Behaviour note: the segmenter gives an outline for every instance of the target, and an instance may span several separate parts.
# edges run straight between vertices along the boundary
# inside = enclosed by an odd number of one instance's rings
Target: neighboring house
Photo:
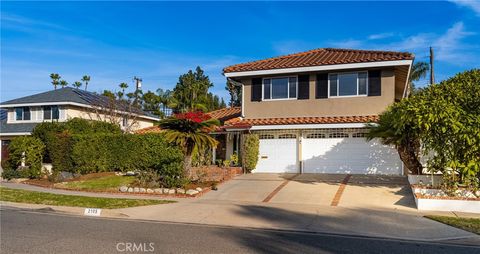
[[[260,139],[260,151],[259,160],[255,172],[298,173],[340,173],[363,174],[388,174],[399,175],[404,173],[403,165],[394,147],[385,146],[376,141],[367,142],[364,137],[367,130],[366,123],[378,121],[378,115],[390,105],[406,96],[409,74],[414,58],[414,54],[398,52],[323,48],[305,52],[234,65],[224,68],[224,74],[229,81],[242,86],[242,105],[240,118],[227,121],[223,127],[228,136],[237,137],[243,133],[249,132],[258,134]]]
[[[0,103],[0,108],[3,112],[0,124],[0,136],[2,152],[2,161],[5,157],[8,144],[13,137],[19,136],[30,135],[35,126],[41,122],[50,121],[57,121],[61,122],[75,117],[93,120],[101,120],[118,123],[123,130],[135,130],[152,126],[160,119],[153,115],[149,114],[137,109],[127,107],[122,104],[117,103],[113,100],[104,96],[70,87],[66,87],[50,91],[20,98]]]

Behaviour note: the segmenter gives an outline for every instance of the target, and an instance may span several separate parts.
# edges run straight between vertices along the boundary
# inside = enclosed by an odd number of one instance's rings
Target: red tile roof
[[[325,65],[344,64],[383,61],[406,60],[413,60],[414,56],[413,54],[405,52],[382,51],[343,49],[325,48],[321,48],[304,52],[281,56],[245,63],[234,65],[224,68],[224,73],[234,72],[251,71],[275,69],[316,66]]]
[[[208,113],[212,118],[215,118],[223,122],[224,121],[241,116],[241,107],[228,107],[230,108],[225,108],[213,111]]]
[[[149,127],[143,128],[135,131],[135,134],[140,134],[155,133],[159,133],[163,131],[159,126],[151,126]]]
[[[227,122],[226,128],[234,128],[247,127],[257,125],[281,125],[304,124],[328,124],[351,123],[363,123],[374,122],[378,121],[378,115],[371,115],[369,116],[349,116],[327,117],[304,117],[282,118],[276,118],[254,119],[246,119],[239,121],[231,122]]]

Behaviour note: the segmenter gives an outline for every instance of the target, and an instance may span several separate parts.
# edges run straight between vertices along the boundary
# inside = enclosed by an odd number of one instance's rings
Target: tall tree
[[[82,86],[82,83],[78,81],[76,81],[71,85],[74,87],[78,89]]]
[[[58,85],[59,85],[59,81],[61,77],[60,75],[56,73],[52,73],[51,75],[50,73],[50,78],[52,79],[51,83],[53,84],[55,90],[56,90]]]
[[[125,96],[125,91],[128,87],[128,84],[123,82],[119,84],[119,86],[121,90],[121,91],[118,92],[117,95],[119,99],[123,99],[124,94]]]
[[[205,75],[203,70],[198,66],[195,71],[189,70],[188,73],[181,75],[173,91],[173,95],[170,104],[177,112],[183,112],[199,110],[205,111],[208,110],[205,105],[208,89],[213,86],[207,75]]]
[[[90,81],[90,76],[86,75],[84,75],[81,80],[85,83],[85,91],[87,90],[88,84]]]
[[[421,78],[425,78],[430,68],[428,63],[426,62],[416,62],[412,67],[410,72],[409,81],[410,93],[415,93],[417,89],[416,88],[414,82],[420,80]]]
[[[59,83],[62,88],[66,87],[68,84],[68,82],[64,80],[60,80]]]
[[[230,99],[229,106],[232,107],[241,106],[241,100],[242,96],[241,91],[242,93],[242,88],[240,85],[236,84],[232,81],[231,80],[227,80],[225,88],[229,93],[230,95]]]

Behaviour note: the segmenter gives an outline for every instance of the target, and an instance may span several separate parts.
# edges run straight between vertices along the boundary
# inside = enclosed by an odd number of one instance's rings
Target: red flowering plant
[[[171,143],[178,145],[182,150],[184,154],[184,173],[186,177],[190,176],[190,172],[192,159],[192,154],[195,149],[200,150],[207,148],[212,148],[217,146],[218,142],[208,134],[220,124],[218,120],[213,118],[209,115],[200,111],[195,112],[189,112],[176,114],[169,118],[162,120],[159,124],[161,128],[165,130],[164,134],[167,140]]]

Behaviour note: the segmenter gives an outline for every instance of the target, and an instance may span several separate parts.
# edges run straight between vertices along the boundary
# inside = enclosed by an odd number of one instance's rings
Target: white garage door
[[[299,173],[297,145],[297,139],[295,134],[282,134],[278,135],[270,134],[260,134],[259,155],[259,159],[256,168],[253,172],[258,173]]]
[[[362,174],[391,174],[398,175],[402,173],[401,161],[396,150],[390,146],[386,146],[375,140],[367,142],[361,133],[358,135],[350,133],[335,133],[327,134],[318,133],[314,134],[307,134],[302,142],[303,173],[339,173]]]

